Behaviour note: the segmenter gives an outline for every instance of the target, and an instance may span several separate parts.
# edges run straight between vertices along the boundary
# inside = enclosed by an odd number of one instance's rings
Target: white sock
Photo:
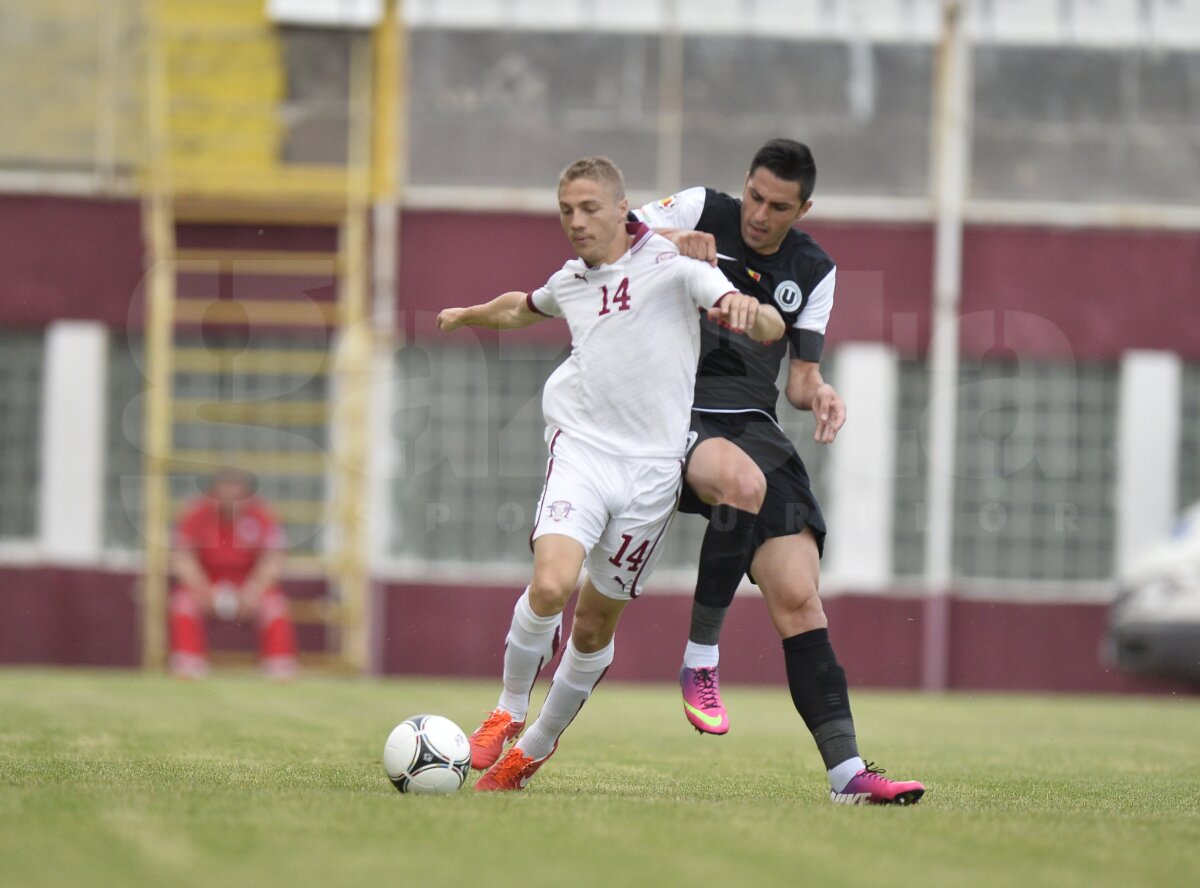
[[[548,694],[537,719],[517,744],[525,754],[535,759],[543,758],[552,752],[560,736],[581,709],[613,661],[615,649],[615,639],[598,652],[587,654],[579,653],[569,638],[561,661],[556,671]]]
[[[840,793],[855,775],[865,767],[865,761],[860,757],[854,757],[843,762],[828,771],[829,782],[832,790]]]
[[[719,662],[719,645],[715,644],[711,645],[698,644],[689,640],[686,645],[683,660],[683,665],[688,668],[696,669],[701,667],[712,668],[717,666]]]
[[[536,615],[529,602],[528,586],[515,605],[513,619],[506,641],[503,678],[504,688],[499,698],[498,706],[512,715],[516,721],[524,721],[528,712],[530,695],[542,666],[553,656],[561,631],[562,613],[546,617]]]

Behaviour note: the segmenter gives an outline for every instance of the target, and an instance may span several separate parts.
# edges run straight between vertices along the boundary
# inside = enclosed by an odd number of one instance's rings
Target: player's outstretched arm
[[[816,418],[814,440],[819,443],[831,444],[846,421],[846,406],[832,385],[824,381],[817,363],[794,359],[790,362],[789,373],[785,394],[789,402],[798,409],[811,410]]]
[[[509,291],[486,303],[468,307],[447,308],[440,312],[437,318],[437,327],[445,333],[466,326],[482,327],[497,330],[524,328],[547,317],[532,310],[527,306],[527,294],[519,291]]]
[[[746,333],[750,338],[760,342],[773,342],[783,336],[785,327],[782,317],[774,307],[759,302],[756,298],[735,291],[727,294],[720,300],[719,304],[708,311],[709,318],[738,332]]]

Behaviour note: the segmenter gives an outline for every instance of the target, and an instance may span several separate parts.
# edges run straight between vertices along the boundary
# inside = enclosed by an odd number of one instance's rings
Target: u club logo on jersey
[[[773,295],[774,300],[782,311],[789,312],[795,311],[801,305],[802,295],[800,288],[796,282],[787,280],[780,283],[776,288]]]

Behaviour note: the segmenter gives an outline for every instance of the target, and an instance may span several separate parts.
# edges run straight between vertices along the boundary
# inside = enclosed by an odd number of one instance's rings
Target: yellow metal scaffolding
[[[284,521],[320,521],[327,534],[321,560],[293,559],[326,572],[330,593],[326,600],[293,602],[298,622],[327,625],[335,647],[307,661],[361,672],[368,664],[367,604],[369,585],[365,515],[371,365],[374,345],[369,305],[370,260],[368,214],[374,197],[395,192],[398,65],[397,15],[393,2],[373,35],[356,40],[352,54],[347,163],[337,167],[299,166],[283,162],[280,106],[285,81],[278,29],[265,18],[265,4],[209,0],[145,0],[148,132],[143,211],[147,269],[145,363],[148,387],[145,408],[143,664],[148,669],[162,669],[166,655],[166,603],[169,591],[170,529],[178,503],[172,500],[170,480],[174,474],[204,472],[229,463],[255,472],[319,477],[332,489],[327,501],[298,500],[273,503]],[[328,379],[325,401],[244,402],[173,396],[177,372],[198,375],[234,372],[243,375],[301,372]],[[182,448],[176,443],[178,423],[234,423],[328,428],[330,445],[326,452]],[[179,275],[234,270],[265,276],[329,276],[337,282],[335,299],[179,298]],[[179,225],[315,226],[336,229],[336,250],[251,250],[176,245]],[[208,348],[179,340],[180,326],[226,324],[283,331],[328,330],[329,348]]]

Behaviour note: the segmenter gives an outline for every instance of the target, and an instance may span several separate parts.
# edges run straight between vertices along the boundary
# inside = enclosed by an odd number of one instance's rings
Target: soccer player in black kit
[[[795,707],[813,736],[828,771],[831,801],[852,804],[913,804],[925,793],[919,781],[891,781],[859,755],[846,678],[830,643],[826,619],[818,593],[819,565],[826,529],[804,465],[775,417],[779,363],[791,354],[784,395],[793,406],[815,413],[815,441],[831,444],[845,421],[845,406],[835,389],[821,377],[819,364],[837,276],[833,261],[810,236],[792,227],[809,211],[817,170],[808,146],[789,139],[771,139],[754,155],[740,200],[706,188],[691,188],[639,209],[635,216],[676,242],[682,254],[714,262],[740,290],[776,307],[788,325],[784,339],[768,344],[754,343],[704,319],[692,417],[697,440],[688,457],[682,510],[710,518],[702,546],[689,639],[680,676],[686,718],[702,733],[724,734],[730,726],[718,686],[718,640],[723,619],[743,575],[748,574],[760,589],[783,644],[788,683]]]

